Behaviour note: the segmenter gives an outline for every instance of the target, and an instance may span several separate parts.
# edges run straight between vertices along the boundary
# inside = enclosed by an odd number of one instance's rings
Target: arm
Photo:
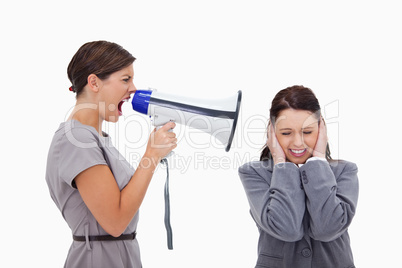
[[[262,166],[267,162],[254,162],[244,165],[239,168],[239,174],[246,192],[250,206],[250,211],[259,228],[276,238],[281,240],[290,242],[300,240],[304,234],[302,222],[305,210],[305,195],[300,186],[300,177],[298,168],[293,163],[284,163],[275,166],[272,173]],[[260,166],[253,166],[260,163]]]
[[[104,230],[113,236],[120,236],[124,231],[138,210],[143,200],[152,177],[155,170],[162,157],[175,148],[177,140],[173,132],[168,132],[169,129],[174,128],[174,123],[169,123],[157,131],[152,132],[149,139],[146,151],[130,181],[122,191],[120,191],[111,171],[108,166],[102,165],[96,165],[80,173],[75,179],[76,185],[86,205]]]
[[[262,166],[254,168],[252,163],[239,168],[239,174],[241,178],[249,201],[251,214],[259,227],[271,235],[283,241],[298,241],[303,235],[303,230],[302,221],[305,209],[304,200],[304,193],[300,187],[300,175],[297,167],[290,163],[285,163],[285,154],[277,139],[273,125],[269,121],[268,128],[268,135],[267,144],[273,158],[274,165],[273,172],[267,170],[262,167],[264,162],[257,162]]]
[[[310,215],[310,227],[309,234],[314,239],[326,242],[331,241],[341,236],[351,223],[355,213],[358,197],[358,189],[357,168],[355,164],[347,162],[339,162],[337,168],[341,170],[336,177],[327,161],[311,161],[302,166],[300,170],[302,176],[302,180],[307,199],[306,203],[308,211]]]
[[[332,170],[329,164],[325,159],[325,153],[328,141],[327,132],[325,122],[321,116],[320,121],[318,138],[312,155],[322,159],[317,161],[308,161],[300,168],[300,172],[302,181],[306,195],[306,203],[307,209],[310,215],[310,224],[309,235],[314,239],[326,242],[331,241],[339,237],[349,226],[354,216],[358,197],[358,189],[357,168],[355,164],[344,162],[336,162],[336,175]]]

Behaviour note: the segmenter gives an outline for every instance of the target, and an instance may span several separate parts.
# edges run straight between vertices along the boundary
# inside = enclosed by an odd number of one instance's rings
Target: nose
[[[137,90],[137,89],[134,84],[135,83],[131,83],[130,87],[129,88],[129,93],[131,94],[136,92]]]
[[[297,134],[295,135],[294,136],[293,145],[297,148],[302,148],[304,144],[303,138],[302,135],[298,134]]]

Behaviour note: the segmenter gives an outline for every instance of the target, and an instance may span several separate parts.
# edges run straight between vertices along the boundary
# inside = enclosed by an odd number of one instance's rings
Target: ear
[[[88,87],[89,85],[90,90],[97,93],[99,91],[100,85],[100,79],[94,74],[90,74],[87,79]]]

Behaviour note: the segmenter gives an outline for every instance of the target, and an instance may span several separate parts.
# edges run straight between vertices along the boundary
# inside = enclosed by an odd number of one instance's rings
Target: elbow
[[[108,228],[104,228],[105,231],[110,235],[114,237],[118,237],[122,235],[125,229],[114,227],[110,227]]]
[[[347,229],[347,226],[342,226],[337,229],[332,228],[328,228],[319,230],[316,228],[311,228],[309,231],[309,236],[315,240],[323,242],[330,242],[335,240],[341,236]]]
[[[353,217],[352,213],[345,213],[339,217],[335,221],[335,217],[331,217],[332,220],[324,221],[314,221],[310,221],[309,236],[314,239],[318,241],[325,242],[330,242],[340,237],[349,227],[351,223]]]
[[[289,230],[285,231],[279,230],[275,230],[264,228],[262,228],[263,231],[279,240],[286,242],[296,242],[301,240],[304,234],[303,231]]]
[[[114,237],[118,237],[122,235],[126,229],[127,227],[127,225],[122,223],[114,223],[112,224],[102,226],[103,225],[101,225],[103,229],[110,235]]]
[[[127,217],[125,213],[117,213],[119,214],[110,215],[107,217],[103,218],[103,221],[98,221],[98,222],[104,230],[106,232],[110,235],[114,237],[118,237],[122,235],[126,230],[132,219],[131,217]]]
[[[304,234],[303,230],[298,230],[294,229],[292,230],[288,230],[285,232],[278,232],[277,235],[278,235],[277,238],[285,242],[295,242],[301,240]]]
[[[122,235],[123,232],[113,232],[109,233],[109,234],[114,237],[118,237]]]
[[[344,233],[342,232],[326,232],[328,233],[322,232],[316,232],[310,231],[310,232],[309,236],[315,240],[322,242],[329,242],[333,241],[339,237]]]
[[[265,232],[278,239],[285,242],[295,242],[301,240],[304,235],[304,230],[302,224],[288,224],[284,222],[281,224],[277,222],[270,221],[265,224],[262,224],[262,228],[261,229],[265,231]]]

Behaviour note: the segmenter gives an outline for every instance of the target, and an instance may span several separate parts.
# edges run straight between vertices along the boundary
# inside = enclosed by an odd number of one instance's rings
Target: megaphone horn
[[[171,121],[198,129],[208,133],[215,137],[224,145],[226,152],[230,150],[236,127],[241,103],[242,94],[241,90],[231,97],[223,99],[199,99],[157,92],[156,90],[137,90],[134,95],[132,101],[132,106],[135,111],[148,115],[152,118],[152,124],[155,126],[161,126]],[[194,120],[194,115],[198,118],[203,120]]]

